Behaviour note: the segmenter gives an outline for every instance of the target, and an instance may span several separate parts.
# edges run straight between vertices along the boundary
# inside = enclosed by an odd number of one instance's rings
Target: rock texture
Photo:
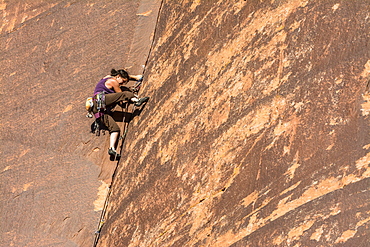
[[[369,246],[370,224],[369,198],[370,156],[369,120],[370,108],[369,0],[340,1],[286,0],[256,1],[170,1],[148,0],[136,1],[0,0],[2,19],[0,26],[0,74],[2,117],[0,128],[1,149],[0,176],[0,246],[91,246],[113,172],[117,165],[106,157],[107,135],[98,137],[88,133],[91,121],[84,117],[84,99],[90,95],[96,82],[113,68],[125,67],[132,73],[141,73],[150,53],[141,95],[150,96],[150,101],[130,123],[123,156],[113,181],[106,218],[97,246]],[[155,37],[153,32],[159,8],[159,16]]]
[[[159,1],[108,1],[14,0],[0,0],[0,10],[2,17],[0,25],[0,43],[1,47],[0,62],[0,95],[1,99],[0,150],[1,154],[0,169],[0,246],[92,246],[106,191],[116,164],[107,158],[107,135],[98,137],[89,133],[92,120],[85,118],[85,99],[92,94],[95,85],[100,78],[108,74],[112,68],[126,67],[131,73],[141,73],[148,55],[159,5]]]
[[[370,26],[369,11],[370,1],[313,1],[309,0],[263,1],[164,1],[160,13],[154,45],[141,94],[150,96],[151,100],[139,116],[132,121],[124,152],[113,187],[106,223],[98,246],[369,246],[370,199],[369,77],[370,71],[369,36]]]

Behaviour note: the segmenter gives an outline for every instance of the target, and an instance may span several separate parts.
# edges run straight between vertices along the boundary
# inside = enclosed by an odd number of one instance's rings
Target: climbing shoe
[[[116,152],[117,151],[112,148],[109,148],[108,153],[111,157],[112,158],[116,158],[114,159],[119,160],[121,157],[121,155]]]
[[[148,101],[149,99],[149,97],[142,97],[144,98],[140,98],[138,101],[133,104],[136,106],[141,106],[143,103]]]

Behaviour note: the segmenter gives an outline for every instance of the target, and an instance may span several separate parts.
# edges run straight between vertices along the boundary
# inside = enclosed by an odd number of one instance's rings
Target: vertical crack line
[[[152,50],[154,45],[155,40],[156,40],[158,24],[161,14],[164,0],[162,0],[160,4],[156,20],[156,24],[155,25],[153,37],[149,50],[147,58],[144,64],[143,75],[144,75],[147,65],[148,62],[151,55]]]

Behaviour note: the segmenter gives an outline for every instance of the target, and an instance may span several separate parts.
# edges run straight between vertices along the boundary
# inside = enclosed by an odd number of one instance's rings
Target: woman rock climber
[[[113,158],[119,159],[120,157],[116,150],[116,146],[118,138],[120,132],[120,128],[111,115],[112,114],[111,110],[119,103],[123,101],[133,102],[135,106],[141,106],[144,102],[148,101],[149,97],[137,98],[132,91],[122,91],[121,86],[127,83],[130,79],[139,80],[142,76],[131,76],[124,70],[118,70],[112,69],[111,74],[101,79],[97,84],[94,91],[93,103],[94,101],[93,111],[95,118],[105,125],[109,131],[110,135],[110,146],[108,150],[108,154]]]

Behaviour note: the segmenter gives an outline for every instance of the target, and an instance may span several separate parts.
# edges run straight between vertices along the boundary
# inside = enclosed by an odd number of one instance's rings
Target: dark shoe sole
[[[121,157],[121,155],[117,153],[117,152],[110,149],[109,148],[108,153],[110,156],[110,160],[119,160]]]
[[[144,97],[140,99],[138,99],[140,100],[133,105],[137,106],[141,106],[141,105],[149,100],[149,97]]]

